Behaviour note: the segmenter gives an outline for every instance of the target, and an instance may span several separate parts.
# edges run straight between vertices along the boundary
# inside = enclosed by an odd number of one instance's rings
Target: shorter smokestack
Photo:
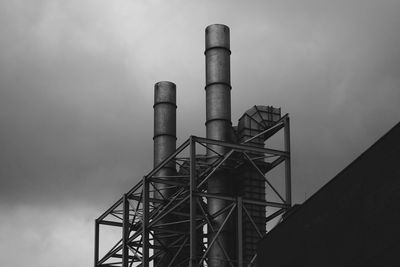
[[[154,144],[154,167],[155,167],[176,150],[176,86],[174,83],[167,81],[163,81],[155,84],[154,89],[154,138],[153,136]],[[170,164],[166,167],[175,170],[175,166]],[[164,168],[159,171],[163,171]]]
[[[154,168],[158,165],[176,150],[176,86],[174,83],[167,81],[163,81],[155,84],[154,89],[154,138]],[[154,198],[163,200],[167,200],[174,192],[167,184],[157,183],[157,189],[154,193]],[[157,172],[156,176],[162,179],[171,179],[167,177],[176,175],[176,167],[173,161],[167,164]],[[154,241],[156,246],[167,247],[171,241],[169,237],[164,237],[163,230],[161,229],[155,233],[158,237],[158,241]],[[155,259],[156,266],[164,267],[168,266],[171,259],[171,255],[161,255]],[[166,216],[160,223],[167,223],[173,220],[174,218],[170,216]],[[167,230],[174,227],[169,226]]]

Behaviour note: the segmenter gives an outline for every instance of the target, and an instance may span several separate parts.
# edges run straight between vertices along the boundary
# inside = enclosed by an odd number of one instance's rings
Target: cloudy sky
[[[275,105],[290,113],[293,155],[293,192],[295,202],[301,203],[348,164],[400,120],[400,0],[294,1],[271,1],[117,0],[113,1],[99,0],[1,0],[0,5],[0,246],[2,265],[40,267],[91,266],[93,257],[93,220],[152,167],[152,111],[154,83],[161,80],[174,81],[178,88],[178,144],[191,134],[205,136],[204,47],[204,29],[208,24],[223,23],[231,27],[232,71],[232,116],[234,123],[245,110],[255,104]]]

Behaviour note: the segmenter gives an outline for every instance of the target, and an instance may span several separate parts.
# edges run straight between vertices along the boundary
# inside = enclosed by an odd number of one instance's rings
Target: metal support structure
[[[190,183],[189,189],[190,193],[190,223],[190,256],[189,267],[196,267],[198,263],[197,262],[198,249],[197,246],[197,237],[196,212],[197,198],[195,194],[197,190],[196,181],[196,163],[195,159],[196,155],[196,143],[191,136],[190,141]]]
[[[97,219],[95,221],[95,230],[94,247],[94,267],[96,267],[98,266],[97,263],[99,260],[99,238],[100,234],[99,229],[99,223]]]
[[[149,198],[150,194],[149,189],[149,183],[144,175],[143,180],[143,208],[142,206],[143,211],[141,228],[142,228],[142,263],[143,267],[149,267],[149,232],[147,228],[147,227],[149,223],[149,205],[150,203]]]
[[[237,199],[237,236],[238,242],[237,240],[238,246],[238,267],[243,267],[243,215],[242,211],[243,207],[242,197],[239,196]]]
[[[262,207],[267,212],[266,217],[267,223],[286,211],[290,206],[287,192],[278,192],[286,197],[282,202],[271,199],[267,194],[264,201],[228,194],[220,194],[210,193],[204,184],[215,178],[215,173],[223,171],[235,170],[244,164],[249,164],[249,160],[254,161],[250,156],[257,154],[258,158],[263,157],[267,166],[261,175],[273,168],[290,159],[290,151],[285,150],[291,147],[286,143],[284,151],[270,149],[191,136],[176,151],[166,158],[150,172],[135,186],[96,220],[95,225],[95,267],[115,266],[125,267],[138,266],[149,267],[150,263],[164,257],[168,252],[173,264],[169,262],[168,266],[209,266],[209,254],[213,247],[218,246],[222,247],[220,261],[229,266],[253,266],[249,261],[244,259],[243,251],[243,229],[244,219],[248,220],[260,238],[267,233],[258,229],[251,213],[245,208],[250,205]],[[172,189],[170,198],[163,200],[151,196],[165,179],[157,178],[159,171],[165,166],[169,166],[173,162],[181,166],[178,173],[173,175],[175,183],[169,184]],[[99,255],[100,226],[121,228],[123,238],[102,255]],[[230,222],[233,222],[237,242],[235,246],[236,253],[232,254],[221,245],[221,235]],[[205,160],[204,156],[196,155],[196,145],[208,148],[208,144],[224,147],[228,152],[217,157],[212,161]],[[210,200],[223,200],[227,205],[211,212],[206,208]],[[290,165],[285,165],[286,172],[285,184],[290,186]],[[171,241],[165,246],[155,242],[161,238],[167,238]],[[200,236],[205,227],[214,233],[213,237],[205,235]],[[213,222],[222,215],[224,219],[219,225]],[[176,220],[165,222],[166,217],[178,218]],[[250,164],[255,172],[261,171],[258,167]],[[287,122],[282,129],[289,126]],[[285,190],[291,189],[286,185]],[[255,260],[255,255],[250,258]]]
[[[130,227],[129,220],[129,201],[126,194],[124,194],[123,199],[123,217],[122,236],[122,267],[128,267],[129,255],[128,241],[129,235],[129,225]]]
[[[285,181],[286,191],[285,189],[286,195],[286,203],[291,206],[292,205],[291,192],[291,169],[290,146],[290,124],[289,117],[287,116],[284,121],[284,147],[285,151],[287,151],[288,155],[285,159]]]

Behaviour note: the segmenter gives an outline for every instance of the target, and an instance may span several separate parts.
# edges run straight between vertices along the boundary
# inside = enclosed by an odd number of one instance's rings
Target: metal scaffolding
[[[222,248],[224,257],[222,260],[229,266],[252,266],[257,256],[253,255],[250,260],[244,259],[243,252],[244,237],[243,232],[244,221],[250,222],[261,239],[267,232],[266,224],[281,215],[291,207],[291,177],[289,116],[285,115],[270,127],[240,144],[203,138],[192,136],[157,166],[95,221],[95,240],[94,267],[119,266],[123,267],[138,266],[148,267],[151,262],[155,266],[154,260],[166,257],[171,260],[168,266],[207,266],[208,255],[212,247],[220,242],[219,235],[229,221],[233,221],[234,228],[236,232],[236,253],[229,253]],[[226,195],[208,193],[208,185],[219,170],[232,176],[232,182],[240,177],[235,176],[235,171],[245,164],[256,171],[265,182],[265,186],[272,194],[265,193],[265,201],[249,197],[239,193]],[[100,227],[115,227],[121,230],[120,239],[101,256],[99,251],[101,239]],[[251,145],[251,139],[262,136],[266,140],[283,130],[284,150],[272,149]],[[282,179],[284,190],[279,190],[267,179],[266,173],[284,163],[285,173]],[[265,212],[265,223],[263,229],[257,226],[249,210],[250,206],[263,207]],[[210,199],[218,199],[226,201],[227,205],[212,214],[208,211],[207,204]],[[178,171],[170,176],[158,176],[160,170],[167,165],[175,164]],[[164,198],[158,188],[170,188],[171,195]],[[197,154],[198,150],[212,151],[212,158]],[[222,224],[216,224],[212,221],[220,215],[224,215]],[[216,151],[227,151],[224,155]],[[209,232],[217,233],[210,236]]]

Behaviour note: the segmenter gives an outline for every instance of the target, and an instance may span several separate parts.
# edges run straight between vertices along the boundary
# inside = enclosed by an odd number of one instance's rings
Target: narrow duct
[[[231,141],[233,134],[231,119],[231,104],[230,57],[230,32],[227,26],[219,24],[214,24],[206,27],[205,53],[206,61],[206,124],[207,138],[212,139],[226,141]],[[208,266],[212,267],[221,266],[230,266],[226,259],[224,250],[230,258],[234,258],[235,251],[234,226],[234,221],[230,219],[219,234],[218,241],[214,243],[209,252],[208,257]],[[229,195],[233,195],[232,182],[229,180],[230,176],[226,171],[217,171],[208,182],[208,192],[214,194]],[[221,199],[209,198],[207,200],[208,211],[211,215],[223,209],[231,203]],[[226,212],[212,220],[213,228],[208,228],[208,238],[209,246],[228,213]],[[226,154],[227,148],[215,145],[210,145],[207,151],[207,160],[213,162],[219,153],[221,155]]]
[[[176,86],[173,82],[163,81],[155,84],[154,89],[154,135],[153,139],[154,143],[154,168],[158,165],[166,158],[176,150]],[[157,187],[154,193],[154,197],[163,201],[168,199],[174,192],[167,184],[157,183]],[[172,229],[161,229],[154,235],[158,237],[155,241],[155,246],[161,249],[169,246],[170,238],[166,232]],[[161,179],[171,179],[167,177],[176,175],[176,167],[174,162],[170,162],[155,175]],[[155,259],[156,266],[165,267],[163,266],[168,266],[171,259],[172,250],[170,254],[162,254]],[[171,215],[164,218],[161,223],[167,223],[173,221],[173,219]],[[155,253],[158,252],[156,248]]]

